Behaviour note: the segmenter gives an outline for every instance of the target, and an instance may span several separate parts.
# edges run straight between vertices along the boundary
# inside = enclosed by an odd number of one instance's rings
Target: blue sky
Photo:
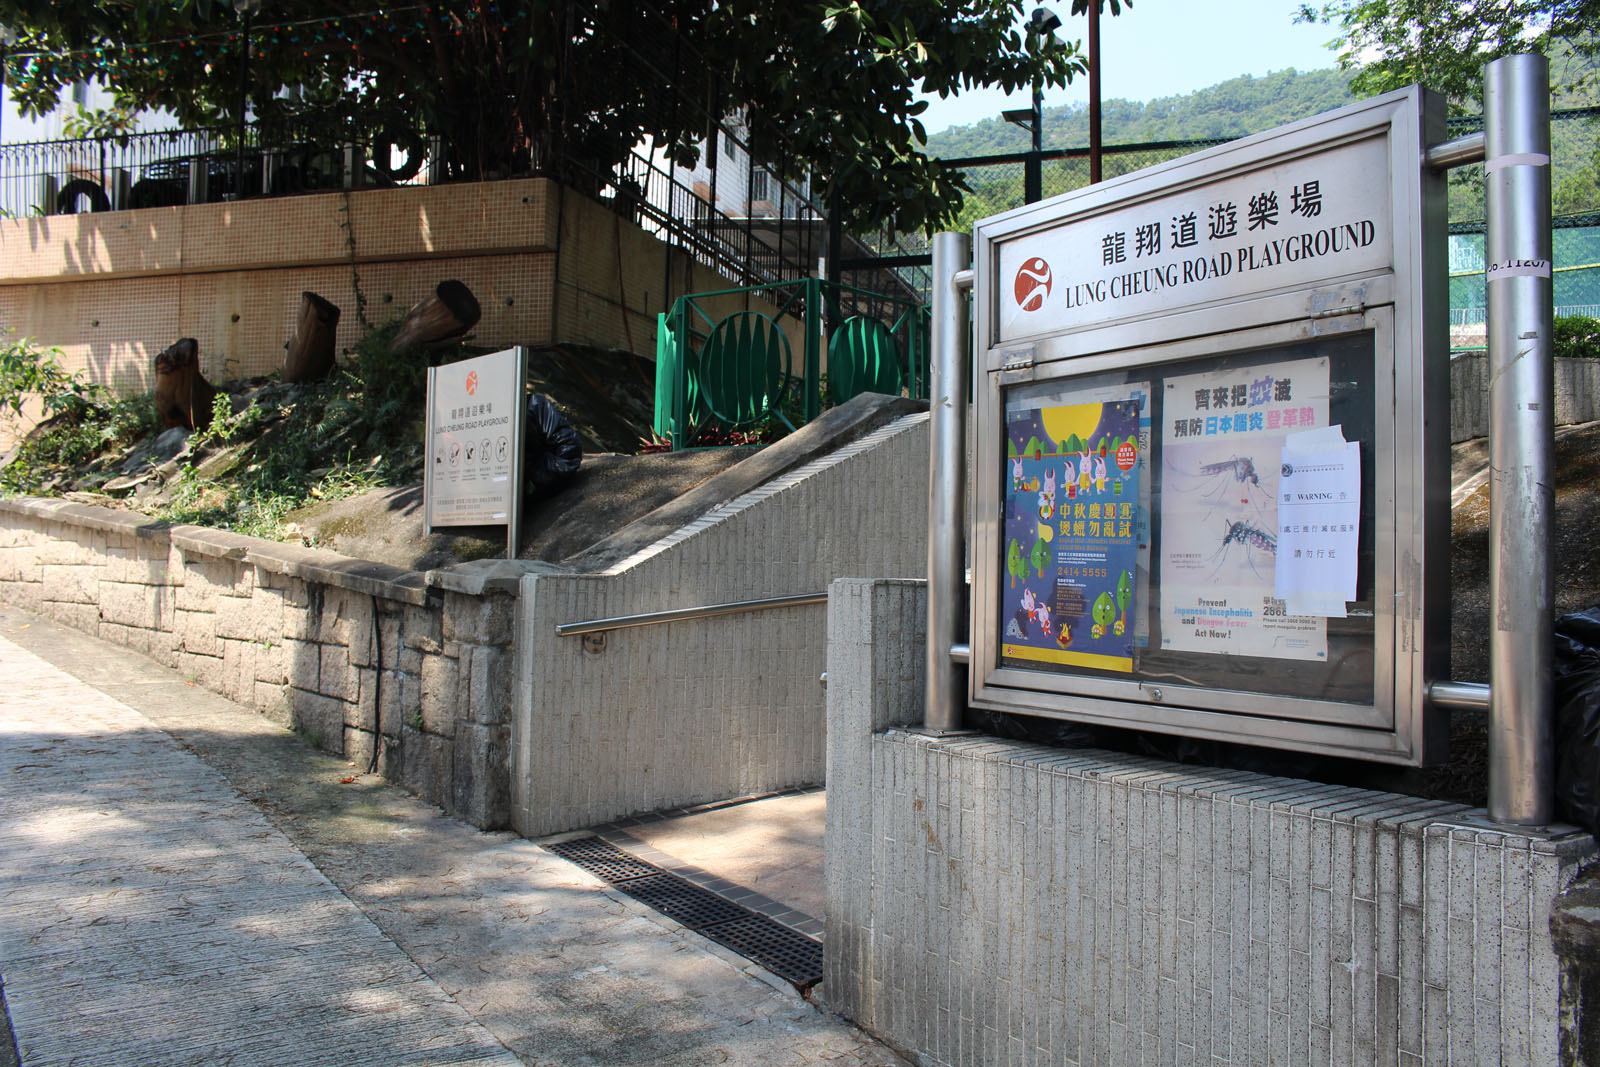
[[[1134,7],[1113,18],[1107,10],[1101,22],[1102,97],[1142,100],[1185,94],[1243,74],[1260,75],[1287,68],[1309,70],[1336,66],[1336,54],[1324,46],[1333,35],[1332,26],[1294,24],[1295,0],[1231,0],[1218,4],[1195,3],[1191,0],[1134,0]],[[1026,90],[1009,96],[997,90],[975,90],[943,101],[931,96],[929,110],[921,116],[929,133],[957,125],[968,125],[997,115],[1004,109],[1031,106],[1031,96]],[[1045,90],[1045,107],[1088,102],[1087,77],[1079,77],[1065,89]],[[1065,23],[1057,33],[1067,39],[1082,39],[1086,32],[1086,18],[1069,18],[1070,0],[1045,2]]]

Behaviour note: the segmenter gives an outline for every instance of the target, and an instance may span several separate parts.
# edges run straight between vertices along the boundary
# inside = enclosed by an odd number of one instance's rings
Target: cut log
[[[198,341],[193,338],[182,338],[157,355],[154,362],[156,374],[155,402],[158,416],[166,427],[180,426],[191,431],[208,427],[212,419],[213,401],[217,391],[203,376],[198,365]]]
[[[334,366],[336,329],[342,312],[339,307],[311,291],[303,291],[295,335],[288,342],[282,376],[283,382],[307,382],[324,379]]]
[[[427,347],[456,342],[463,338],[481,318],[481,307],[468,287],[459,281],[447,280],[440,283],[433,294],[417,304],[406,315],[390,346],[392,352],[417,347]]]

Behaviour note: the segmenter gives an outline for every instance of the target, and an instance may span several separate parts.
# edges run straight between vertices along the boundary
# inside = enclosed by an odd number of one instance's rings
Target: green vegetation
[[[1302,3],[1298,21],[1329,23],[1338,32],[1331,46],[1337,50],[1341,69],[1350,75],[1350,91],[1357,96],[1370,96],[1417,83],[1445,94],[1453,114],[1470,115],[1481,113],[1484,64],[1494,59],[1517,53],[1544,53],[1550,60],[1552,109],[1587,107],[1600,102],[1600,0],[1507,0],[1497,4],[1455,3],[1442,0],[1333,0],[1320,7]],[[1600,210],[1600,142],[1595,121],[1553,123],[1552,131],[1553,211],[1558,215]],[[1482,167],[1453,170],[1450,177],[1450,219],[1473,220],[1482,218]]]
[[[427,362],[415,352],[390,353],[389,346],[397,323],[374,330],[357,347],[351,365],[338,367],[326,382],[294,387],[270,406],[257,402],[234,414],[226,394],[219,394],[211,428],[190,438],[190,457],[171,485],[170,501],[156,514],[167,520],[232,529],[249,535],[279,539],[297,535],[285,526],[287,515],[315,500],[330,501],[382,487],[415,483],[421,476],[421,427],[418,415],[424,404]],[[472,354],[459,347],[437,363]],[[230,455],[229,445],[245,442]]]
[[[157,424],[151,394],[118,399],[99,386],[61,367],[59,349],[40,349],[27,339],[15,339],[0,349],[0,415],[19,425],[30,397],[40,403],[44,420],[37,431],[20,444],[10,462],[0,469],[0,493],[34,492],[107,450],[148,437]]]
[[[1351,91],[1367,97],[1418,82],[1445,94],[1459,110],[1472,111],[1482,95],[1482,65],[1505,55],[1534,52],[1551,56],[1553,83],[1571,86],[1593,83],[1595,55],[1600,54],[1600,0],[1504,0],[1492,4],[1452,2],[1448,0],[1334,0],[1320,7],[1302,3],[1297,20],[1330,24],[1338,31],[1334,43],[1342,69],[1354,72]],[[1558,91],[1556,106],[1563,106]]]
[[[1562,316],[1555,319],[1552,343],[1553,355],[1557,358],[1575,358],[1600,359],[1600,320],[1584,316]]]
[[[416,353],[390,354],[392,326],[375,330],[358,347],[351,365],[337,367],[327,382],[299,385],[265,384],[237,402],[225,391],[216,395],[212,425],[188,438],[187,448],[150,483],[155,492],[141,508],[159,519],[219,527],[271,539],[294,538],[298,532],[286,524],[287,514],[316,500],[334,500],[383,486],[410,484],[420,479],[422,405],[427,361]],[[151,393],[115,400],[106,391],[61,368],[56,354],[18,341],[0,354],[0,409],[19,414],[27,394],[42,398],[48,418],[24,438],[10,462],[0,469],[0,493],[53,493],[67,487],[96,490],[116,481],[126,464],[139,469],[140,452],[159,431]],[[472,353],[460,347],[446,354],[448,360]]]
[[[65,370],[59,363],[60,349],[39,349],[28,339],[14,339],[0,350],[0,411],[9,411],[12,418],[19,417],[28,396],[37,397],[42,403],[45,417],[80,413],[94,405],[102,395],[99,387]]]
[[[1188,94],[1140,103],[1118,99],[1103,103],[1103,139],[1107,146],[1240,137],[1340,107],[1358,99],[1363,82],[1350,70],[1297,71],[1290,69],[1258,77],[1243,76]],[[1551,124],[1553,210],[1558,215],[1600,211],[1600,119],[1564,119]],[[928,151],[944,159],[1023,152],[1030,146],[1027,133],[997,118],[931,135]],[[1022,204],[1024,172],[1019,164],[971,168],[964,175],[970,188],[956,228],[969,228],[978,219]],[[1595,78],[1596,58],[1561,40],[1552,44],[1553,108],[1573,108],[1600,105],[1600,79]],[[1448,178],[1451,221],[1481,220],[1483,208],[1482,167],[1476,166],[1453,170]],[[1044,110],[1045,148],[1082,147],[1088,143],[1087,108],[1075,105]],[[1088,163],[1086,157],[1044,162],[1041,181],[1046,196],[1088,185]],[[1107,154],[1102,162],[1105,178],[1118,176],[1194,150],[1184,147]],[[1469,99],[1458,110],[1474,111],[1476,105]]]

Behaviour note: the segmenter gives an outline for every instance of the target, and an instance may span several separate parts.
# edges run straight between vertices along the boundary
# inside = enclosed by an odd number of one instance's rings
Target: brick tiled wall
[[[1596,850],[1594,838],[1567,828],[1527,831],[1488,823],[1480,809],[1238,771],[1221,772],[1090,750],[1056,749],[987,737],[927,737],[898,728],[922,720],[920,637],[926,594],[919,584],[842,580],[829,590],[825,997],[829,1006],[933,1062],[952,1064],[1549,1064],[1557,1062],[1565,1008],[1548,924],[1552,900]]]
[[[359,191],[240,202],[0,221],[0,328],[63,350],[66,365],[127,393],[153,387],[153,356],[182,335],[199,340],[203,371],[214,380],[265,374],[281,369],[284,346],[294,331],[301,290],[315,291],[343,309],[335,344],[346,353],[365,332],[358,313],[357,280],[373,325],[395,319],[449,277],[466,283],[484,310],[473,340],[484,345],[575,343],[654,354],[656,317],[678,294],[727,288],[731,283],[593,201],[539,178],[488,183]]]

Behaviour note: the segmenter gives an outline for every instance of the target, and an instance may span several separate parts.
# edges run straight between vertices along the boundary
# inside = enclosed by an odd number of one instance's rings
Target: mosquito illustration
[[[1226,515],[1251,514],[1265,525],[1271,526],[1271,499],[1268,489],[1263,489],[1252,456],[1232,456],[1227,459],[1201,464],[1193,474],[1176,467],[1172,490],[1179,493],[1192,494],[1211,509],[1204,517],[1209,520],[1219,509]]]
[[[1209,579],[1215,580],[1232,555],[1232,545],[1242,545],[1246,564],[1258,579],[1265,579],[1256,565],[1254,556],[1256,552],[1276,554],[1276,540],[1274,536],[1244,520],[1228,522],[1226,531],[1216,551],[1208,562],[1215,562],[1216,566]]]
[[[1250,457],[1233,457],[1225,461],[1205,464],[1200,469],[1201,476],[1210,476],[1228,472],[1232,473],[1235,481],[1239,483],[1248,482],[1252,485],[1259,485],[1259,478],[1256,473],[1253,461]]]

